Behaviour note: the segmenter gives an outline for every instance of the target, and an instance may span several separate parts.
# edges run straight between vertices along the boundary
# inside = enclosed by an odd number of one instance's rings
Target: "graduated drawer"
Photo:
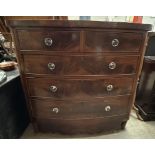
[[[114,51],[123,52],[131,52],[129,51],[135,52],[139,52],[142,42],[143,38],[142,34],[138,33],[124,32],[112,32],[94,31],[86,31],[85,34],[84,50],[86,51],[93,52],[116,52]]]
[[[132,74],[136,73],[137,64],[139,56],[113,56],[93,55],[64,55],[60,56],[52,55],[54,56],[46,55],[48,56],[42,55],[24,55],[24,60],[25,72],[27,73],[36,74],[40,74],[61,75],[102,75],[106,74],[110,75],[115,74]]]
[[[24,30],[19,30],[18,29],[17,34],[19,41],[19,48],[22,50],[42,50],[59,51],[64,50],[62,51],[68,50],[75,51],[79,51],[80,45],[80,32],[76,31],[59,31],[48,29],[26,29]]]
[[[78,117],[74,119],[68,119],[50,118],[35,118],[38,129],[42,132],[59,132],[67,134],[92,134],[100,132],[104,133],[103,132],[103,131],[105,132],[113,130],[123,129],[125,125],[124,126],[125,122],[129,119],[129,114],[125,114],[127,115],[122,115],[110,117],[99,117],[89,118],[79,119]]]
[[[107,97],[100,99],[84,100],[80,101],[76,100],[75,101],[71,100],[65,100],[55,101],[50,99],[38,100],[39,99],[31,100],[33,111],[35,117],[44,118],[71,118],[69,119],[78,118],[87,118],[102,117],[107,116],[120,115],[129,113],[129,101],[130,97],[128,94],[127,96],[111,97]]]
[[[124,78],[126,77],[120,78],[110,78],[106,77],[108,78],[92,79],[93,78],[85,79],[66,79],[60,80],[49,78],[29,78],[27,79],[29,90],[30,96],[37,97],[47,97],[58,98],[80,98],[97,97],[101,97],[115,95],[122,95],[131,93],[133,82],[133,78]]]

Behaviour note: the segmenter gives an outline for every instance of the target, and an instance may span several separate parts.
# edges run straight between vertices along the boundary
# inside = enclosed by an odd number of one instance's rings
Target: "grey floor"
[[[34,133],[32,127],[32,125],[29,125],[29,126],[25,131],[22,137],[20,138],[25,139],[55,139],[60,138],[64,139],[65,138],[69,139],[76,138],[96,139],[154,139],[155,137],[155,121],[145,122],[138,120],[133,110],[130,117],[130,118],[126,126],[125,130],[118,131],[116,132],[103,134],[97,135],[79,135],[73,136],[56,134],[48,133],[47,134],[43,133]]]

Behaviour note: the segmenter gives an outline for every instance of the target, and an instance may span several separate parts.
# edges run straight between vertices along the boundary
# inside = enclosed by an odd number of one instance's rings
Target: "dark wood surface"
[[[59,132],[65,134],[92,134],[96,133],[105,132],[111,131],[124,129],[124,125],[128,119],[129,118],[128,115],[118,115],[120,116],[106,117],[97,118],[79,119],[48,119],[38,118],[34,120],[37,122],[39,130],[42,132]]]
[[[85,39],[84,50],[91,52],[119,52],[125,52],[130,51],[135,52],[139,52],[140,46],[141,46],[141,42],[143,38],[142,34],[138,33],[129,33],[123,32],[125,33],[112,32],[94,31],[86,31],[85,34]],[[119,43],[117,47],[113,47],[112,45],[112,41],[115,39],[118,39],[119,41]]]
[[[130,30],[136,30],[151,31],[152,29],[152,25],[148,24],[129,23],[123,22],[110,22],[92,21],[83,21],[76,20],[78,21],[68,20],[62,20],[64,21],[56,20],[21,20],[8,20],[7,23],[10,27],[16,27],[14,28],[22,27],[26,28],[33,27],[48,27],[65,28],[67,27],[72,28],[91,28],[95,29],[99,28],[104,29],[118,29],[123,30],[121,29]]]
[[[76,76],[85,75],[109,75],[130,74],[135,74],[136,72],[137,64],[139,57],[137,56],[110,56],[106,56],[102,54],[97,54],[99,55],[93,54],[73,55],[69,54],[65,55],[65,54],[58,55],[54,55],[54,53],[51,57],[50,55],[42,54],[44,55],[24,55],[24,61],[25,73],[28,74],[38,74],[59,75],[72,75]],[[54,63],[55,67],[53,70],[48,69],[48,64],[50,63]],[[113,62],[117,65],[114,69],[110,69],[109,66],[111,62]]]
[[[30,78],[26,81],[28,81],[28,84],[30,96],[41,97],[64,98],[70,98],[74,99],[81,98],[97,97],[101,97],[115,95],[121,95],[130,94],[132,90],[133,78],[123,78],[125,77],[119,78],[111,78],[107,77],[109,78],[92,79],[93,78],[81,79],[66,79],[60,80],[49,78]],[[57,91],[55,92],[51,92],[50,90],[50,86],[55,86],[57,87]],[[107,91],[108,84],[109,85],[113,85],[113,90],[109,91]]]
[[[151,30],[151,25],[105,22],[81,21],[62,21],[38,20],[34,21],[30,20],[11,20],[7,22],[12,29],[14,37],[23,85],[30,109],[31,116],[35,129],[42,131],[47,131],[67,133],[92,133],[124,128],[129,117],[130,112],[135,99],[137,83],[141,70],[143,61],[143,57],[147,39],[147,30]],[[44,39],[47,37],[52,38],[52,44],[46,48]],[[54,63],[55,66],[53,70],[49,70],[48,63]],[[109,68],[109,63],[113,62],[117,65],[112,69]],[[56,86],[58,89],[54,92],[51,91],[51,86]],[[112,85],[113,89],[110,91],[106,90],[108,85]],[[110,106],[110,110],[106,111],[105,106]],[[113,44],[114,39],[118,41]]]
[[[62,50],[65,51],[69,50],[74,51],[79,51],[80,47],[80,31],[60,31],[55,31],[51,29],[35,29],[27,30],[23,29],[25,30],[19,30],[17,31],[19,40],[20,48],[22,50],[50,50],[50,51],[54,50],[58,51],[58,52]],[[45,43],[45,38],[51,38],[52,40],[52,44],[51,46],[47,46]]]
[[[130,95],[120,96],[122,95],[119,96],[111,97],[97,98],[89,100],[88,99],[72,100],[64,100],[40,99],[33,99],[31,102],[34,112],[34,117],[43,118],[58,118],[65,119],[63,118],[74,119],[79,119],[99,117],[112,116],[119,115],[128,114],[129,108],[129,101]],[[111,107],[111,110],[107,112],[105,109],[106,109],[108,105],[109,106]],[[54,110],[54,108],[58,108],[58,113],[52,110]]]

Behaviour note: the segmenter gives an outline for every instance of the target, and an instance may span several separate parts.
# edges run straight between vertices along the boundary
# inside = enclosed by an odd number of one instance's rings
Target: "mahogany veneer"
[[[73,134],[82,133],[93,133],[124,128],[129,117],[132,105],[135,99],[136,90],[138,77],[141,71],[144,52],[147,40],[147,31],[151,30],[151,25],[145,24],[120,23],[110,22],[80,21],[34,20],[9,20],[7,23],[11,28],[15,42],[23,86],[26,95],[30,113],[35,129],[44,132],[57,132]]]

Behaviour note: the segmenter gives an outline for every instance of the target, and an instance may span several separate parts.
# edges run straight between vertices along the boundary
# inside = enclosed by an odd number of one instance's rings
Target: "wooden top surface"
[[[44,27],[56,27],[73,28],[97,28],[114,29],[123,29],[134,30],[151,31],[152,29],[152,25],[150,24],[139,24],[135,23],[117,22],[111,22],[93,21],[76,20],[72,21],[74,20],[9,20],[7,21],[6,21],[8,26],[11,27],[37,27],[35,26]]]

